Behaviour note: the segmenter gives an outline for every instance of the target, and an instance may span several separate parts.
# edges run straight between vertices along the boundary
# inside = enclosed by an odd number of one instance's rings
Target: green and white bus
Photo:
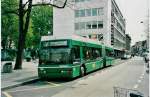
[[[83,76],[88,73],[93,71],[107,66],[112,64],[114,62],[113,53],[113,49],[100,44],[100,42],[94,40],[82,38],[78,38],[72,37],[74,38],[56,38],[42,38],[41,43],[39,55],[39,61],[38,72],[38,76],[41,78],[74,78],[79,76]]]

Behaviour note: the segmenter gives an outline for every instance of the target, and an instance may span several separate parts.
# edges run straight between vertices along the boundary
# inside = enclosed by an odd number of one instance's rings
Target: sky
[[[117,3],[122,13],[126,20],[126,33],[130,35],[132,39],[131,45],[133,45],[135,42],[146,39],[146,28],[149,26],[146,26],[146,20],[148,17],[148,0],[116,0]],[[140,22],[143,21],[143,23]]]

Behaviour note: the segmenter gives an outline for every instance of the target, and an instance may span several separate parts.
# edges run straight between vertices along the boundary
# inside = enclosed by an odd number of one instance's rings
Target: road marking
[[[12,97],[9,93],[5,92],[1,92],[7,97]]]
[[[138,84],[137,83],[134,87],[134,89],[138,88]]]
[[[138,80],[138,83],[141,83],[141,80]]]
[[[50,82],[46,82],[49,84],[55,86],[61,86],[61,84],[57,84]]]
[[[143,79],[145,77],[141,76],[140,75],[140,79]]]
[[[143,76],[139,77],[142,79],[145,77]]]
[[[56,84],[51,82],[47,82],[48,84],[49,85],[39,87],[37,88],[33,88],[20,90],[10,91],[6,91],[9,92],[13,93],[16,92],[21,92],[26,91],[37,90],[46,88],[55,87],[62,86],[60,84]],[[51,84],[51,85],[50,86],[50,84]]]

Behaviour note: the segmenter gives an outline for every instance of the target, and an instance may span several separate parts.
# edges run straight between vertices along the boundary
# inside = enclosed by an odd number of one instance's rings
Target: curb
[[[37,77],[33,78],[35,79],[26,80],[28,81],[21,82],[17,84],[12,85],[4,87],[5,88],[1,88],[1,91],[5,91],[5,90],[17,87],[28,84],[38,81],[39,81],[39,78]]]

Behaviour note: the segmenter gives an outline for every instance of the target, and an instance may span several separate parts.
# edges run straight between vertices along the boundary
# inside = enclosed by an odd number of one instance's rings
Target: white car
[[[127,59],[131,58],[131,55],[127,54],[125,54],[120,58],[123,59]]]

